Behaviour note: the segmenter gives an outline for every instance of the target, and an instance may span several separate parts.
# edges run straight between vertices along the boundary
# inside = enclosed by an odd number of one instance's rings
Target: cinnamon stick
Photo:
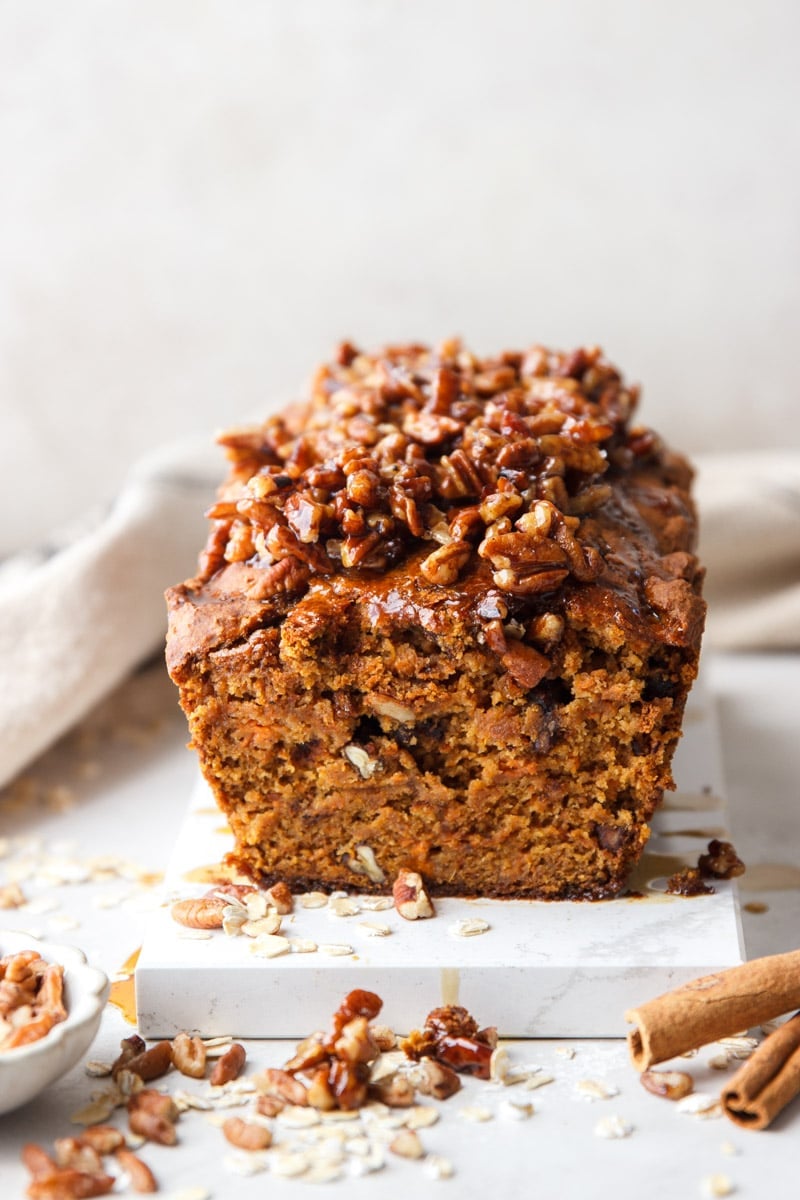
[[[696,979],[666,994],[626,1012],[625,1019],[636,1026],[628,1035],[628,1046],[634,1065],[643,1070],[720,1038],[775,1018],[800,1007],[800,950],[756,959],[736,967]]]
[[[723,1109],[728,1117],[740,1126],[756,1130],[765,1129],[790,1101],[800,1094],[800,1012],[766,1038],[759,1047],[737,1072],[722,1091],[721,1098]]]

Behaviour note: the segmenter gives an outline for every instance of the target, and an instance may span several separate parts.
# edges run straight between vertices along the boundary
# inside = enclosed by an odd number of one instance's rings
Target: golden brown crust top
[[[697,563],[691,553],[696,525],[688,493],[691,473],[685,461],[667,452],[651,431],[629,425],[639,395],[594,346],[560,354],[540,347],[480,360],[453,340],[434,350],[418,345],[391,347],[372,357],[343,344],[335,361],[318,371],[308,404],[253,429],[233,430],[220,437],[233,463],[232,475],[209,514],[215,524],[196,580],[172,592],[174,654],[182,656],[199,636],[206,648],[249,625],[280,615],[316,581],[353,576],[371,592],[378,581],[391,578],[393,586],[443,590],[463,601],[496,641],[504,621],[552,619],[553,596],[575,622],[613,621],[646,637],[689,646],[699,642],[703,615]],[[183,612],[187,600],[204,612]],[[236,618],[229,606],[239,596]]]

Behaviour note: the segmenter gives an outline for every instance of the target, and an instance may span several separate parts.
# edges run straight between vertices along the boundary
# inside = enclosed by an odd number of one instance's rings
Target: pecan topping
[[[415,552],[421,543],[440,542],[421,562],[420,573],[432,585],[450,587],[477,562],[475,551],[492,562],[494,587],[513,597],[536,596],[554,590],[569,576],[580,582],[595,578],[601,568],[600,547],[592,544],[591,514],[611,497],[604,476],[616,454],[647,456],[656,446],[644,430],[629,434],[628,423],[638,397],[594,346],[562,354],[541,349],[480,360],[451,340],[434,350],[418,345],[394,346],[372,357],[349,346],[318,372],[302,423],[277,415],[255,429],[233,429],[220,439],[233,463],[232,475],[209,514],[214,523],[202,569],[210,575],[226,563],[246,561],[262,568],[260,597],[304,590],[312,576],[352,570],[384,570]],[[288,561],[297,565],[299,572],[271,574]]]

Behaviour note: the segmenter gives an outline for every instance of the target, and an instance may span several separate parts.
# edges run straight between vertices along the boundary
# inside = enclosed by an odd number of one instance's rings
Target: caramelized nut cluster
[[[602,568],[601,552],[585,538],[583,519],[608,500],[611,490],[603,478],[611,465],[623,466],[654,451],[654,438],[646,431],[627,429],[638,397],[595,346],[561,354],[540,348],[481,360],[453,340],[434,350],[418,345],[391,347],[372,357],[345,343],[336,361],[317,372],[309,405],[299,419],[276,416],[259,428],[231,430],[220,437],[234,464],[232,477],[208,515],[216,522],[201,567],[207,577],[226,563],[249,561],[263,567],[262,595],[303,592],[310,577],[352,569],[383,571],[428,544],[418,566],[422,576],[432,584],[448,586],[482,559],[499,596],[533,597],[552,591],[570,576],[580,582],[595,579]]]
[[[350,1110],[360,1108],[367,1100],[372,1063],[377,1059],[380,1051],[369,1025],[382,1009],[382,1000],[374,993],[356,988],[348,994],[333,1016],[330,1029],[327,1033],[314,1033],[299,1044],[295,1054],[282,1069],[267,1069],[256,1080],[263,1097],[286,1104],[309,1106],[324,1111],[335,1109]]]
[[[478,1024],[465,1008],[458,1006],[444,1006],[432,1010],[428,1015],[422,1030],[413,1030],[400,1046],[409,1058],[415,1061],[431,1058],[457,1071],[472,1074],[482,1079],[490,1078],[492,1056],[497,1046],[497,1030],[493,1027],[479,1029]]]

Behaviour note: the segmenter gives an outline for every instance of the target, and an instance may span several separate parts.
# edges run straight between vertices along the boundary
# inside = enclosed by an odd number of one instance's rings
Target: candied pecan
[[[707,852],[699,857],[698,866],[700,873],[704,876],[725,880],[740,876],[745,872],[745,865],[738,856],[732,843],[714,838],[708,843]]]
[[[369,1063],[375,1060],[378,1054],[378,1048],[370,1032],[368,1019],[363,1016],[358,1016],[347,1022],[343,1027],[333,1046],[333,1051],[337,1058],[347,1063]]]
[[[437,1039],[435,1056],[439,1061],[451,1066],[454,1070],[472,1074],[482,1079],[490,1079],[492,1050],[490,1046],[473,1038],[444,1035]]]
[[[211,1073],[209,1081],[212,1086],[221,1086],[238,1078],[244,1066],[246,1058],[245,1048],[240,1043],[234,1043],[217,1061]]]
[[[236,1116],[232,1116],[224,1121],[222,1128],[223,1133],[227,1141],[236,1147],[247,1151],[262,1150],[269,1148],[272,1143],[272,1134],[265,1126],[248,1121]]]
[[[328,1083],[339,1108],[346,1110],[356,1109],[363,1105],[367,1097],[369,1078],[369,1069],[362,1063],[350,1063],[342,1060],[334,1059],[331,1064],[328,1074]]]
[[[303,1106],[308,1105],[307,1088],[289,1072],[278,1068],[267,1068],[254,1078],[257,1089],[264,1094],[274,1096],[287,1104]]]
[[[320,1111],[329,1111],[337,1107],[337,1100],[332,1090],[329,1077],[330,1071],[330,1065],[327,1059],[325,1064],[314,1071],[309,1082],[307,1093],[307,1101],[310,1106]]]
[[[420,564],[420,571],[429,582],[443,586],[454,583],[458,577],[459,573],[469,560],[472,552],[472,546],[467,541],[454,541],[446,545],[443,545],[426,557]]]
[[[329,1052],[328,1040],[320,1033],[316,1033],[299,1043],[293,1056],[285,1065],[285,1070],[291,1073],[308,1071],[327,1060]]]
[[[478,1032],[478,1024],[466,1008],[458,1005],[445,1005],[431,1010],[426,1018],[425,1026],[433,1031],[437,1036],[444,1035],[449,1035],[457,1037],[475,1037]]]

